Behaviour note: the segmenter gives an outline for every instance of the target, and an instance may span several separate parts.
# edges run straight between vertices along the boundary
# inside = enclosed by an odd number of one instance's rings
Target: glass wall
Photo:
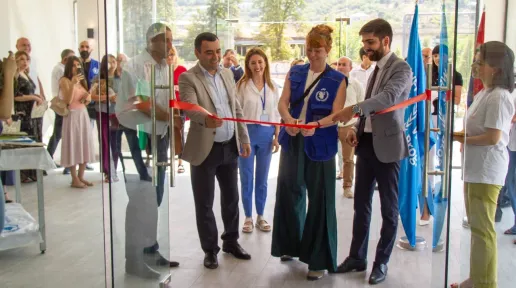
[[[407,58],[415,10],[414,1],[364,0],[331,1],[301,0],[266,1],[242,0],[120,0],[78,1],[56,0],[35,4],[30,1],[8,1],[6,16],[0,22],[0,30],[7,36],[0,40],[0,56],[11,50],[16,53],[17,38],[27,37],[32,45],[31,58],[48,101],[61,92],[53,92],[52,68],[61,60],[62,49],[70,48],[80,58],[81,49],[91,52],[82,62],[98,61],[98,76],[93,75],[87,91],[95,100],[87,119],[94,125],[89,128],[95,156],[83,178],[94,186],[79,189],[70,187],[73,179],[52,165],[62,163],[63,140],[51,152],[54,130],[62,131],[51,108],[44,114],[41,141],[49,146],[40,149],[47,166],[37,166],[48,171],[42,182],[20,183],[20,194],[13,186],[7,186],[7,195],[22,206],[6,205],[8,219],[12,219],[13,207],[22,207],[33,219],[34,235],[43,237],[44,245],[38,247],[39,239],[26,243],[16,239],[13,246],[4,248],[6,229],[0,237],[0,275],[5,287],[286,287],[294,286],[365,287],[372,268],[375,248],[380,238],[382,221],[379,193],[374,193],[369,241],[369,263],[366,272],[341,275],[328,273],[317,283],[306,282],[307,265],[298,261],[285,263],[271,256],[272,235],[255,228],[253,233],[240,233],[239,243],[253,258],[249,261],[238,260],[226,253],[218,253],[219,268],[211,271],[203,266],[204,253],[200,244],[191,179],[192,166],[176,156],[190,129],[190,121],[168,107],[169,100],[178,96],[177,71],[188,70],[198,64],[193,41],[198,34],[209,30],[218,36],[222,54],[229,48],[236,52],[235,61],[220,61],[226,67],[245,68],[245,54],[252,48],[260,46],[268,56],[272,80],[281,94],[292,60],[299,59],[307,63],[305,36],[314,25],[327,24],[333,28],[333,44],[326,63],[333,64],[343,56],[350,57],[354,69],[364,68],[358,52],[363,45],[358,32],[365,23],[379,17],[388,20],[394,31],[391,49],[399,58]],[[388,278],[382,287],[447,287],[470,277],[471,233],[466,210],[464,146],[452,141],[452,133],[467,129],[467,108],[473,98],[471,90],[476,34],[481,11],[474,0],[457,1],[419,0],[418,31],[422,48],[436,49],[440,59],[446,59],[455,72],[439,71],[439,67],[449,67],[445,61],[436,60],[430,80],[434,85],[449,86],[450,96],[433,90],[431,109],[447,112],[430,116],[434,148],[428,153],[434,164],[429,164],[429,195],[415,211],[414,233],[417,237],[416,246],[407,245],[405,226],[399,220],[398,239],[390,260]],[[514,215],[506,200],[500,198],[495,227],[498,247],[498,287],[511,287],[512,237],[503,234],[512,225]],[[354,200],[343,197],[342,180],[336,180],[336,202],[338,233],[337,262],[341,263],[348,255],[353,232]],[[273,225],[280,152],[272,156],[268,178],[268,194],[263,217]],[[220,236],[224,230],[220,189],[216,188],[213,209]],[[2,148],[0,155],[0,170],[28,168],[4,163],[11,152]],[[244,210],[240,203],[239,232],[244,222]],[[167,55],[171,53],[177,55],[177,62]],[[507,44],[513,41],[508,31]]]

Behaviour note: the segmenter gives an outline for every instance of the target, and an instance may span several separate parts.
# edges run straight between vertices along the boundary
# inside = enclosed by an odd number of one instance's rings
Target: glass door
[[[111,199],[112,282],[115,287],[156,287],[168,281],[172,269],[178,266],[177,262],[171,261],[169,209],[175,176],[175,139],[172,127],[181,122],[180,117],[174,117],[174,112],[169,107],[169,101],[175,98],[174,73],[174,58],[168,55],[175,54],[173,46],[173,31],[174,27],[172,1],[156,0],[137,1],[127,0],[106,1],[106,7],[108,12],[107,31],[118,31],[118,37],[108,37],[107,47],[114,55],[117,61],[109,65],[118,65],[113,80],[117,91],[107,91],[116,95],[109,108],[113,110],[109,120],[109,138],[113,152],[111,156],[112,168],[117,173],[111,173]]]

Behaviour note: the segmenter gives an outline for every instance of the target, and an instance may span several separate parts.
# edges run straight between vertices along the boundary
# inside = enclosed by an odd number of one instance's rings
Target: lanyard
[[[262,104],[262,109],[263,113],[265,111],[266,97],[266,86],[267,86],[264,80],[263,94],[263,98],[261,97],[260,97]]]

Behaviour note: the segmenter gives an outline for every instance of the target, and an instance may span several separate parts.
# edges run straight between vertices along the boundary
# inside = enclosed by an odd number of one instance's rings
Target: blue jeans
[[[148,173],[147,168],[142,158],[138,140],[137,131],[129,128],[124,127],[120,125],[119,131],[123,131],[125,133],[128,144],[130,151],[132,157],[139,175],[140,175],[140,178],[149,178],[150,176]],[[118,142],[121,146],[121,133],[116,137],[120,137],[120,141]],[[122,155],[119,156],[122,158]],[[121,149],[118,150],[121,151]]]
[[[505,180],[505,185],[504,185],[500,194],[503,194],[506,189],[510,198],[512,207],[514,214],[516,215],[516,151],[512,151],[508,150],[509,154],[509,165],[507,174]],[[516,216],[515,216],[515,220],[514,225],[511,229],[516,232]]]
[[[153,161],[162,162],[168,162],[169,134],[168,132],[164,137],[157,135],[157,160]],[[156,188],[158,207],[161,205],[164,193],[165,187],[164,188],[165,182],[165,167],[161,166],[158,169],[158,185]],[[149,138],[152,135],[147,134]],[[174,157],[173,155],[170,157]]]
[[[275,127],[273,126],[252,125],[247,125],[251,144],[251,155],[247,158],[239,157],[239,162],[242,202],[246,217],[252,217],[252,203],[253,181],[254,179],[255,202],[257,215],[263,215],[267,194],[267,184],[268,176],[272,154],[272,143]],[[255,163],[256,156],[256,171],[254,171]]]

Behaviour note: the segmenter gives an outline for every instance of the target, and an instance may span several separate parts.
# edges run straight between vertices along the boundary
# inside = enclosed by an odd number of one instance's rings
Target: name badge
[[[269,115],[265,113],[262,113],[260,116],[260,121],[267,122],[269,122]]]

